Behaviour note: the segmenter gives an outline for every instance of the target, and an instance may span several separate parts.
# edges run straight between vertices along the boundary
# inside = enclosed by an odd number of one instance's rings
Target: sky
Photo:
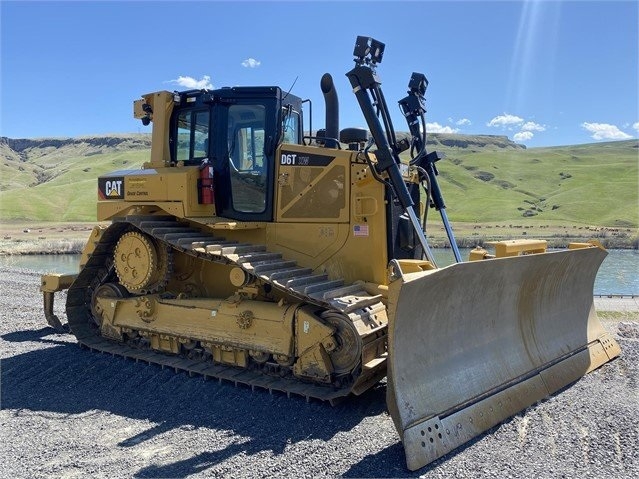
[[[319,81],[325,71],[333,75],[340,103],[340,128],[366,126],[345,74],[354,66],[352,52],[357,35],[373,37],[387,45],[377,72],[397,131],[408,131],[396,102],[405,96],[412,71],[424,73],[430,82],[426,94],[428,132],[503,135],[530,147],[568,145],[635,138],[639,136],[639,77],[639,1],[340,1],[124,2],[37,2],[0,0],[0,136],[15,138],[67,137],[152,131],[133,118],[133,100],[153,91],[273,84],[313,102],[313,129],[324,126],[324,107]]]

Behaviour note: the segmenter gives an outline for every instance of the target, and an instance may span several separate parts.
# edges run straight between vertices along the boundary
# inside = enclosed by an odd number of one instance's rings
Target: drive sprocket
[[[114,267],[120,283],[131,293],[146,294],[158,292],[165,286],[170,270],[170,254],[168,248],[161,246],[150,236],[131,230],[120,237],[114,249]]]

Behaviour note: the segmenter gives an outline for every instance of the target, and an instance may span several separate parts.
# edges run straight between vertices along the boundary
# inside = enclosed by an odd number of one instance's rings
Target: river
[[[595,295],[639,295],[639,250],[608,250],[609,254],[604,261],[596,278],[594,290]],[[30,269],[43,273],[47,272],[70,273],[77,271],[80,255],[13,255],[9,256],[0,256],[0,267],[12,267]],[[448,249],[433,249],[435,259],[439,266],[445,266],[454,262],[452,251]],[[461,257],[467,259],[470,249],[460,249]]]

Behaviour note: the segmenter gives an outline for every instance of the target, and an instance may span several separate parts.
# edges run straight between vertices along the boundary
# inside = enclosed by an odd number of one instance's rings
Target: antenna
[[[292,84],[286,93],[282,98],[283,101],[288,95],[289,95],[297,81],[299,77],[300,76],[296,76],[296,77]]]

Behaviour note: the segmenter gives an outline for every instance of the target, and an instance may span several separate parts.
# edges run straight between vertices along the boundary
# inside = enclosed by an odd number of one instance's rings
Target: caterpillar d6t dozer
[[[606,251],[591,244],[577,244],[565,251],[547,252],[543,241],[506,241],[495,244],[495,256],[478,249],[463,263],[451,231],[437,179],[437,152],[426,152],[424,96],[428,82],[423,74],[412,73],[407,96],[399,101],[411,137],[398,141],[376,72],[385,45],[367,37],[358,37],[354,51],[355,66],[347,75],[370,131],[353,128],[339,130],[337,99],[331,76],[323,75],[320,85],[326,100],[326,127],[315,136],[304,136],[302,99],[274,87],[242,87],[147,94],[134,103],[134,116],[153,125],[151,159],[142,169],[116,171],[98,178],[97,220],[111,225],[95,227],[84,249],[78,275],[44,275],[42,285],[46,316],[52,327],[62,327],[53,312],[54,292],[67,289],[66,317],[71,331],[83,346],[203,375],[332,402],[351,394],[359,395],[387,375],[387,405],[405,448],[408,468],[416,470],[617,356],[620,348],[600,324],[593,307],[593,282]],[[425,235],[426,211],[439,211],[457,261],[449,267],[437,267]],[[399,161],[404,150],[408,161]]]

